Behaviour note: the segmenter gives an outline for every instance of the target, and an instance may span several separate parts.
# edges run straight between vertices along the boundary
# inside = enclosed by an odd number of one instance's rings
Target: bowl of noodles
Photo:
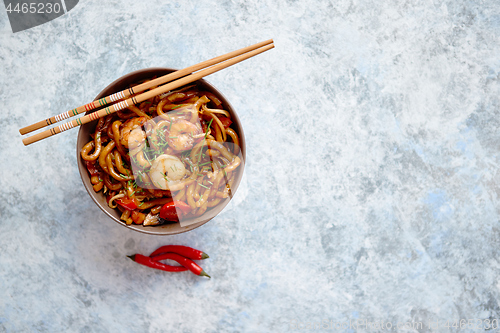
[[[78,165],[83,184],[93,200],[111,219],[128,228],[145,233],[159,235],[176,234],[192,230],[210,221],[226,207],[237,189],[243,175],[245,155],[245,140],[240,120],[227,99],[214,87],[204,80],[200,80],[111,114],[80,127],[77,142]],[[96,100],[174,71],[168,68],[149,68],[130,73],[114,81],[97,96]]]

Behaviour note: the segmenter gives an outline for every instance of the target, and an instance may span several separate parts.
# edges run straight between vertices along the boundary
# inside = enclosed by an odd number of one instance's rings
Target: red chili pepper
[[[161,209],[159,215],[162,218],[168,221],[174,221],[179,222],[178,209],[183,213],[181,215],[188,213],[191,209],[189,205],[182,201],[173,201],[164,205]]]
[[[130,259],[138,263],[146,266],[149,267],[161,270],[172,272],[180,272],[185,271],[188,269],[186,267],[180,266],[173,266],[165,264],[146,256],[139,254],[135,254],[127,257],[131,258]]]
[[[209,258],[207,254],[201,251],[194,249],[190,247],[178,245],[167,245],[159,248],[150,254],[150,258],[151,257],[166,253],[176,253],[190,259],[197,260],[201,260]]]
[[[134,199],[126,198],[120,198],[116,200],[116,203],[128,210],[133,210],[137,208],[137,205]]]
[[[174,253],[164,253],[150,258],[155,261],[159,261],[168,259],[177,261],[180,264],[191,271],[194,274],[200,276],[206,276],[209,278],[211,277],[198,265],[193,261],[178,254]]]
[[[94,162],[92,161],[85,161],[87,169],[92,177],[99,174],[99,170],[96,167]]]
[[[233,123],[231,119],[223,116],[219,117],[219,119],[223,125],[226,129],[230,127],[229,126]]]

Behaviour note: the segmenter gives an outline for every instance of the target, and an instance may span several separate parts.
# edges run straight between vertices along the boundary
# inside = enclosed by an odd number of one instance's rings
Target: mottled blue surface
[[[500,4],[497,0],[457,1],[376,1],[364,0],[314,1],[108,1],[82,0],[70,13],[43,25],[13,35],[4,10],[0,7],[0,173],[0,332],[249,332],[334,331],[336,323],[342,332],[376,332],[382,329],[361,323],[391,323],[395,332],[475,332],[484,330],[486,320],[500,319],[500,225],[499,221],[500,143]],[[83,187],[77,170],[76,129],[24,148],[18,130],[24,126],[88,102],[113,80],[136,69],[161,66],[179,68],[270,38],[274,39],[277,48],[206,78],[226,95],[240,115],[247,139],[247,157],[244,181],[229,207],[213,221],[189,233],[168,237],[155,237],[127,230],[110,220],[94,205]],[[147,254],[160,245],[185,244],[202,249],[212,256],[202,264],[212,277],[211,281],[185,273],[169,274],[138,266],[125,256],[137,252]],[[461,319],[482,319],[482,329],[446,327]],[[397,328],[397,323],[411,323],[412,328]]]

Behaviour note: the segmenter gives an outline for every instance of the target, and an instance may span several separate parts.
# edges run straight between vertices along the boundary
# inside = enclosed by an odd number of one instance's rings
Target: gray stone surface
[[[377,332],[382,330],[365,323],[391,323],[395,332],[475,332],[484,330],[486,320],[500,319],[499,141],[500,4],[497,0],[455,1],[381,1],[365,0],[313,1],[87,1],[82,1],[68,14],[30,30],[12,34],[5,10],[0,9],[0,141],[0,332],[251,332],[328,331],[345,324],[339,331]],[[248,145],[245,178],[231,205],[220,215],[200,229],[173,237],[157,237],[133,232],[109,220],[90,200],[78,175],[76,150],[76,129],[24,148],[18,128],[86,103],[113,80],[133,70],[161,66],[179,68],[270,38],[275,39],[276,49],[206,78],[227,96],[242,119]],[[159,272],[135,264],[125,256],[137,252],[146,254],[162,244],[192,245],[212,255],[203,265],[213,278],[208,280],[191,275]],[[445,327],[461,319],[480,319],[482,329]],[[411,329],[396,328],[398,323],[418,325]]]

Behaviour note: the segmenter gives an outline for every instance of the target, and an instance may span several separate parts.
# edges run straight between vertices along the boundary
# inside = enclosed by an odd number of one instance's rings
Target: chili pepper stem
[[[202,260],[205,259],[209,258],[209,255],[205,253],[202,253],[201,258]]]
[[[203,270],[202,270],[199,275],[200,276],[205,276],[209,278],[212,278]]]
[[[135,253],[134,255],[128,256],[126,256],[135,262],[136,261],[135,258]]]

